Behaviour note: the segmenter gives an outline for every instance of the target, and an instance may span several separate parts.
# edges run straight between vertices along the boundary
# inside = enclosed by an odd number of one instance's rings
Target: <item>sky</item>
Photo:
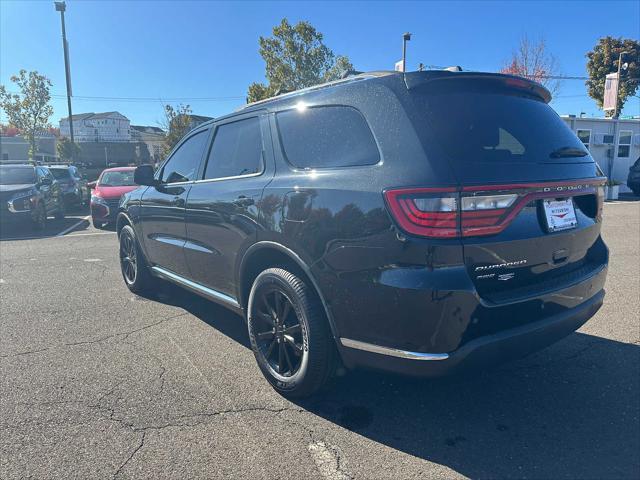
[[[160,1],[98,1],[68,0],[66,16],[67,37],[69,41],[74,113],[117,111],[127,116],[133,124],[158,126],[163,118],[162,103],[188,103],[196,115],[218,116],[234,110],[244,103],[248,84],[264,80],[264,63],[258,52],[258,37],[270,35],[273,27],[285,16],[292,23],[305,19],[323,33],[325,42],[336,54],[347,55],[358,71],[393,69],[394,63],[401,58],[403,32],[408,31],[414,35],[408,45],[407,64],[409,70],[416,69],[419,62],[429,65],[459,65],[469,70],[497,71],[505,64],[524,35],[534,40],[544,38],[564,76],[586,76],[586,54],[603,35],[640,39],[640,1],[561,1],[370,2],[266,2]],[[57,126],[59,119],[67,114],[60,18],[51,1],[0,0],[0,83],[15,91],[8,79],[22,69],[38,71],[51,79],[54,113],[51,122]],[[583,80],[566,80],[551,105],[561,114],[603,116],[594,101],[589,98]],[[640,115],[640,99],[627,101],[622,115]]]

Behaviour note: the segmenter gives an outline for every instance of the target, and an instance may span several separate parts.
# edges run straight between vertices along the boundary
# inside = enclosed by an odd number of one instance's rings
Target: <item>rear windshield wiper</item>
[[[573,147],[562,147],[551,152],[549,156],[552,158],[557,158],[578,157],[583,157],[588,155],[588,152],[582,149]]]

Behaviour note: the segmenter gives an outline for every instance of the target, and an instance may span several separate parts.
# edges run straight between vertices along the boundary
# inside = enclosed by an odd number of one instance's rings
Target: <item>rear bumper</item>
[[[414,376],[435,377],[448,375],[470,370],[480,369],[509,360],[522,357],[541,349],[563,338],[576,330],[594,315],[602,305],[605,293],[603,288],[589,299],[575,307],[539,321],[477,338],[468,342],[453,352],[441,354],[434,354],[407,351],[358,342],[341,338],[342,359],[347,367],[367,367]]]

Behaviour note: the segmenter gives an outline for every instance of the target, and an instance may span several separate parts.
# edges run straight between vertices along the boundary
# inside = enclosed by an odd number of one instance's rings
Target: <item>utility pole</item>
[[[613,146],[608,164],[608,178],[611,183],[613,180],[614,159],[617,153],[618,145],[618,128],[619,120],[618,101],[620,93],[620,88],[621,78],[620,78],[622,63],[622,57],[629,52],[623,51],[619,54],[617,73],[617,79],[615,95],[615,101],[613,117],[614,124],[613,125]]]
[[[617,81],[616,96],[614,110],[613,118],[617,119],[619,117],[618,106],[618,102],[620,89],[621,77],[620,79],[622,63],[623,56],[629,52],[623,51],[619,53],[619,58],[617,72]]]
[[[403,43],[402,64],[402,70],[404,74],[406,71],[406,46],[407,42],[411,40],[411,33],[407,32],[403,34]]]
[[[62,35],[64,58],[65,68],[66,84],[67,96],[68,116],[70,132],[70,139],[73,145],[75,145],[74,136],[72,117],[72,111],[71,98],[72,94],[68,50],[68,43],[66,37],[65,20],[65,16],[66,5],[64,1],[54,1],[55,9],[60,12],[61,18]],[[72,157],[75,155],[72,148]]]

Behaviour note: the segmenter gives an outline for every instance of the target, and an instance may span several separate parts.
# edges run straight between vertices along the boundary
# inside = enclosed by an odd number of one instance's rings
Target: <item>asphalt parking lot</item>
[[[604,308],[577,333],[533,356],[472,377],[424,381],[366,372],[351,373],[338,379],[332,390],[314,399],[292,403],[274,393],[255,366],[242,319],[217,306],[167,285],[151,299],[130,295],[120,278],[115,232],[93,230],[82,213],[57,225],[53,220],[42,238],[28,239],[34,235],[3,232],[0,241],[0,478],[293,478],[341,479],[452,478],[640,478],[640,202],[618,202],[605,204],[604,235],[612,253]]]

